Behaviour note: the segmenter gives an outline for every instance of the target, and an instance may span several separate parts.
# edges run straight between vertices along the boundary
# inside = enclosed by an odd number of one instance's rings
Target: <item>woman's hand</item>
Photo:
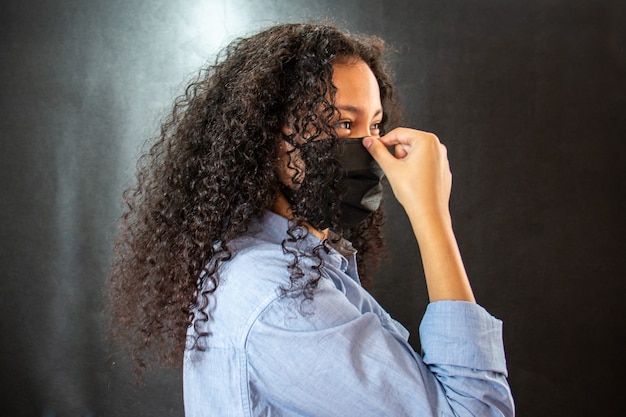
[[[407,213],[420,249],[430,301],[449,300],[475,301],[452,228],[449,206],[452,178],[447,157],[447,151],[436,136],[430,133],[404,128],[397,128],[381,138],[370,137],[364,138],[363,143],[384,171],[391,185],[394,194]],[[393,147],[394,153],[389,152],[388,147]]]
[[[395,196],[407,212],[412,221],[417,221],[416,225],[420,230],[432,224],[442,222],[450,224],[449,203],[452,179],[447,156],[447,151],[445,147],[434,134],[406,128],[396,128],[386,135],[377,139],[370,137],[364,139],[364,144],[383,170],[389,181]],[[393,147],[393,154],[389,151],[388,147]]]

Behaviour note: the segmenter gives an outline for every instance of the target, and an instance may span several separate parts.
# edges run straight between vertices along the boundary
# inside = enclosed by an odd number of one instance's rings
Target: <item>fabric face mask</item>
[[[344,172],[340,183],[341,199],[340,203],[341,207],[340,224],[345,230],[355,226],[367,218],[371,213],[379,208],[382,200],[383,191],[381,180],[384,175],[383,171],[363,145],[362,138],[349,138],[345,139],[338,139],[338,144],[334,156],[340,163]]]
[[[333,152],[333,157],[340,163],[343,172],[339,181],[340,201],[339,225],[345,230],[354,227],[363,221],[374,211],[378,209],[381,203],[383,191],[381,181],[384,174],[382,170],[362,144],[362,138],[343,138],[337,140],[337,145]],[[325,210],[321,210],[320,215],[306,220],[318,229],[324,229],[330,226],[330,214]],[[283,186],[280,188],[288,200],[292,203],[299,201],[298,190]],[[311,142],[303,146],[314,146],[321,142]],[[329,207],[328,201],[321,201],[323,207]],[[304,182],[307,182],[306,176]]]

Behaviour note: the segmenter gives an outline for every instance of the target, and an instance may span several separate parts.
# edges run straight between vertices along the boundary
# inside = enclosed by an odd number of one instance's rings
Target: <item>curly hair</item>
[[[126,208],[119,221],[120,228],[114,247],[108,295],[113,337],[129,350],[138,368],[144,369],[148,358],[169,365],[180,364],[185,345],[186,331],[206,304],[207,295],[219,286],[218,267],[232,257],[228,244],[243,233],[273,205],[278,194],[277,152],[287,126],[292,133],[286,138],[299,149],[309,177],[309,169],[336,171],[336,162],[327,154],[311,153],[302,145],[322,136],[331,148],[336,140],[332,122],[338,111],[333,105],[336,89],[332,84],[333,64],[358,59],[368,64],[377,79],[384,111],[383,128],[397,112],[389,73],[382,60],[384,44],[379,38],[348,34],[329,24],[283,24],[271,27],[253,36],[234,41],[217,57],[216,62],[204,68],[175,101],[171,114],[162,122],[160,133],[138,161],[136,184],[125,191],[123,197]],[[383,216],[380,210],[351,230],[341,231],[337,221],[338,203],[333,203],[332,227],[351,240],[358,251],[360,274],[366,284],[369,270],[376,267],[383,244],[381,229]],[[292,205],[294,216],[289,232],[290,239],[303,239],[302,224],[317,209],[314,203],[329,184],[308,183],[301,200]],[[290,271],[294,283],[300,279],[296,257]],[[315,284],[313,280],[304,286],[313,291]],[[336,179],[330,179],[331,196]]]

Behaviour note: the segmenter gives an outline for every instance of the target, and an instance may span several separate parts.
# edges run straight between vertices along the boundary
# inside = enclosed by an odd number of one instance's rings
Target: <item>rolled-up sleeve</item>
[[[331,285],[322,285],[316,292],[312,301],[279,296],[257,316],[246,337],[246,362],[244,380],[248,381],[248,395],[253,415],[273,415],[273,411],[281,410],[281,415],[308,416],[514,416],[510,391],[507,382],[500,321],[494,318],[478,305],[459,302],[437,302],[428,306],[420,328],[420,337],[424,352],[423,358],[412,349],[402,331],[394,331],[394,326],[384,315],[360,311],[338,290]]]

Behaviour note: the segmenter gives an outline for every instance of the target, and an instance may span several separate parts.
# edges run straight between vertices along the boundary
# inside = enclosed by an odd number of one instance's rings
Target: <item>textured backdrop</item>
[[[448,148],[454,179],[451,206],[458,240],[479,302],[504,321],[510,380],[520,416],[611,416],[622,395],[623,349],[618,340],[624,333],[624,216],[626,117],[626,2],[601,0],[402,0],[332,1],[275,0],[153,1],[9,0],[0,9],[1,150],[0,155],[0,399],[0,416],[183,416],[180,372],[158,369],[148,374],[144,388],[134,387],[128,358],[114,349],[106,339],[102,303],[121,193],[131,180],[141,142],[156,131],[159,121],[192,74],[230,40],[276,22],[323,18],[333,20],[354,31],[378,34],[387,40],[406,117],[405,125],[436,133]],[[383,305],[415,335],[427,301],[417,247],[401,208],[388,198],[387,209],[390,258],[378,274],[376,292]]]

